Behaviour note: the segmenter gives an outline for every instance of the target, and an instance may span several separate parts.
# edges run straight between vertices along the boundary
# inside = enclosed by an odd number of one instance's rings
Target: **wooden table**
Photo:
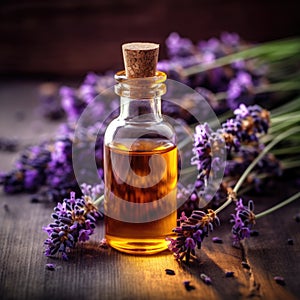
[[[228,208],[220,214],[222,226],[216,229],[203,243],[203,249],[197,252],[198,260],[188,265],[178,263],[168,251],[152,256],[132,256],[119,253],[112,249],[103,249],[99,247],[99,242],[103,236],[103,227],[100,223],[91,241],[81,245],[71,253],[70,260],[66,262],[59,259],[47,258],[43,255],[43,242],[47,235],[41,230],[50,220],[53,204],[30,203],[30,196],[26,195],[7,196],[1,191],[0,201],[0,299],[74,299],[185,299],[247,299],[300,299],[300,225],[293,217],[300,212],[299,203],[295,202],[257,221],[256,229],[259,230],[259,236],[250,238],[238,249],[232,247],[228,219],[233,207]],[[0,99],[1,103],[0,118],[1,136],[17,136],[23,141],[38,140],[52,135],[57,124],[51,124],[39,118],[35,110],[37,103],[37,90],[38,82],[17,82],[0,83]],[[254,198],[256,205],[256,212],[260,212],[278,202],[298,189],[282,179],[274,190],[267,196]],[[18,154],[1,153],[0,170],[9,170],[12,166],[12,161]],[[202,272],[212,278],[212,285],[206,285],[200,278]],[[287,285],[282,286],[274,281],[273,276],[283,276]],[[222,245],[211,242],[212,236],[220,236],[223,240]],[[182,283],[189,279],[194,289],[187,291]],[[57,266],[54,272],[45,268],[46,263],[53,263]],[[226,271],[234,271],[234,278],[228,278],[224,276]],[[174,276],[166,275],[166,268],[176,271]],[[16,121],[16,112],[22,112],[22,120]],[[241,261],[248,262],[250,269],[243,268]],[[294,240],[294,246],[287,243],[288,237]]]

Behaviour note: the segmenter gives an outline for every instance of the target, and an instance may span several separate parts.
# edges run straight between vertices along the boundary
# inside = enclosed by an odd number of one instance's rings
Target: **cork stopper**
[[[132,43],[123,44],[122,47],[126,76],[128,78],[140,78],[151,77],[155,76],[159,50],[159,44],[149,43],[136,42]]]

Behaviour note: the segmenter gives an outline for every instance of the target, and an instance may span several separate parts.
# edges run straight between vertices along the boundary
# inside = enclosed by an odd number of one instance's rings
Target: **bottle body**
[[[172,230],[176,225],[177,214],[176,209],[177,161],[177,151],[175,133],[173,129],[160,115],[160,94],[155,97],[144,98],[125,97],[121,96],[121,112],[119,117],[110,124],[106,130],[104,148],[105,200],[105,228],[107,242],[114,248],[120,251],[133,254],[153,254],[167,249],[166,237],[173,235]],[[160,88],[155,85],[154,89]]]

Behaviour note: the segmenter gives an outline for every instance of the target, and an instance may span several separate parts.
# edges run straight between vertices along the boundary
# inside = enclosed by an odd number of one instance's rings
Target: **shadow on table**
[[[193,261],[188,264],[184,262],[181,263],[180,266],[184,272],[190,273],[196,280],[208,285],[219,295],[222,296],[222,299],[236,299],[241,295],[240,288],[245,286],[240,279],[235,276],[226,278],[226,270],[222,269],[217,263],[202,250],[199,258]],[[211,279],[211,283],[206,283],[200,278],[203,273]],[[218,253],[221,257],[222,252]]]

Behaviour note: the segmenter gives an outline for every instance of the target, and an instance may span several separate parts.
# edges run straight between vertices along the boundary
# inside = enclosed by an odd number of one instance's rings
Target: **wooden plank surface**
[[[53,204],[30,203],[28,195],[8,196],[0,192],[0,299],[125,299],[249,299],[300,299],[300,239],[299,232],[300,224],[293,219],[293,215],[300,212],[299,203],[295,202],[268,216],[257,221],[257,225],[260,235],[246,241],[241,249],[231,247],[230,226],[227,218],[233,210],[232,206],[220,214],[222,225],[210,235],[223,238],[223,244],[214,244],[209,237],[204,241],[202,250],[197,252],[198,260],[189,265],[177,263],[168,251],[152,256],[132,256],[119,253],[112,249],[103,249],[99,247],[99,242],[103,236],[103,228],[101,221],[91,241],[81,245],[70,254],[70,260],[66,262],[59,259],[46,258],[43,254],[43,242],[47,235],[41,230],[50,220]],[[0,84],[1,114],[1,136],[20,135],[29,139],[35,134],[31,126],[36,105],[36,94],[37,82]],[[255,197],[256,211],[260,212],[278,202],[296,190],[298,186],[293,186],[286,180],[282,179],[269,196]],[[10,169],[13,159],[17,155],[0,153],[0,169]],[[41,138],[57,125],[41,121]],[[21,109],[26,116],[22,121],[16,122],[14,112]],[[212,278],[212,285],[206,285],[200,278],[201,272]],[[284,276],[286,283],[284,287],[273,281],[273,276]],[[195,289],[187,291],[182,283],[186,280],[190,280]],[[56,263],[56,271],[50,271],[45,269],[45,263]],[[173,269],[177,275],[173,276],[164,274],[166,268]],[[234,271],[234,278],[225,278],[225,271]],[[242,268],[241,261],[248,261],[251,270]],[[13,101],[17,95],[23,95],[23,101]],[[287,238],[294,239],[294,245],[287,245]]]

